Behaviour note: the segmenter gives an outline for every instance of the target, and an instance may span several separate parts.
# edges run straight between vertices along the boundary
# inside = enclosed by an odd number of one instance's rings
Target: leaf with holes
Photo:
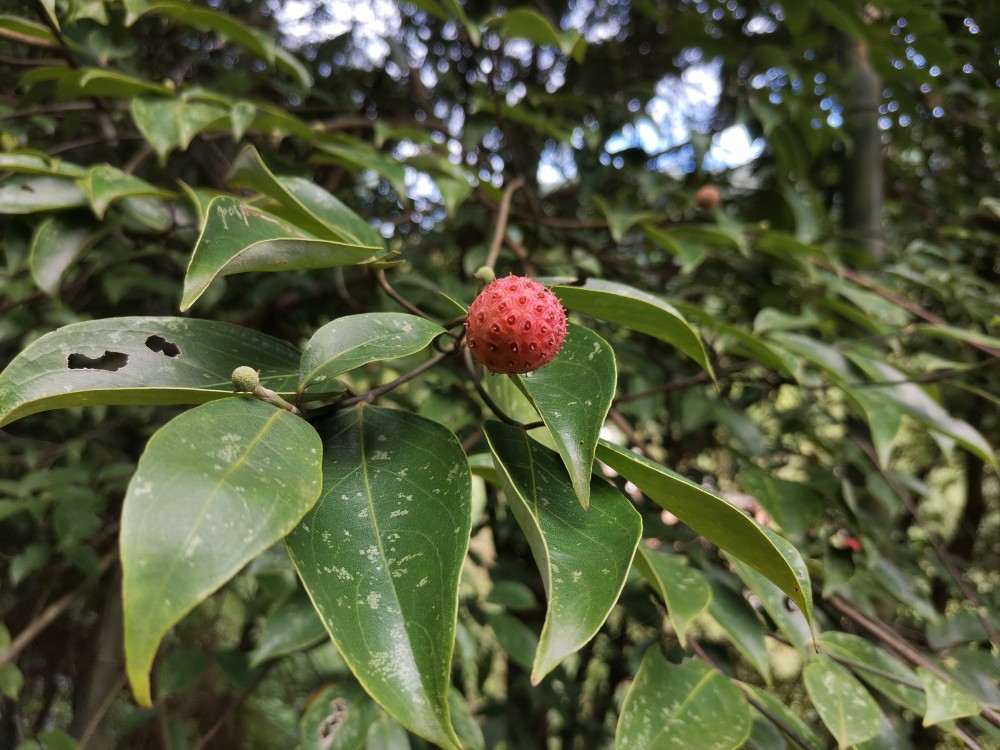
[[[314,333],[304,349],[300,365],[300,378],[298,390],[300,394],[310,389],[324,391],[324,383],[348,371],[368,363],[402,357],[421,351],[445,331],[441,326],[418,316],[402,313],[368,313],[341,317],[325,325]]]
[[[323,689],[311,700],[300,722],[302,738],[301,750],[360,750],[365,747],[369,729],[381,714],[378,705],[355,684],[337,684]]]
[[[317,426],[324,442],[324,486],[320,501],[287,538],[287,547],[297,570],[340,653],[367,692],[408,729],[446,748],[457,748],[458,742],[449,717],[448,694],[458,606],[458,585],[469,542],[471,523],[471,481],[467,460],[456,437],[443,426],[407,412],[365,406],[336,414]]]
[[[515,376],[514,381],[528,397],[541,416],[569,473],[577,498],[584,509],[589,506],[592,469],[596,445],[617,386],[617,370],[613,350],[599,335],[584,327],[570,324],[564,345],[550,364],[526,375]]]
[[[625,697],[615,734],[615,748],[634,750],[735,750],[743,745],[750,733],[751,719],[749,707],[740,691],[725,675],[696,659],[690,659],[679,665],[669,664],[654,645],[647,649],[638,672]]]
[[[235,575],[244,565],[287,534],[313,505],[320,493],[322,444],[314,429],[299,417],[256,400],[233,399],[202,405],[171,420],[150,439],[126,493],[122,515],[121,538],[126,668],[138,704],[151,706],[149,674],[158,645],[171,626]]]
[[[641,518],[628,499],[605,481],[593,477],[590,489],[593,501],[587,511],[577,501],[575,491],[557,454],[534,441],[523,430],[496,422],[487,422],[485,432],[501,482],[512,511],[527,539],[542,577],[548,600],[548,608],[531,675],[532,684],[537,684],[566,658],[581,648],[597,633],[617,601],[628,573],[642,530]]]
[[[270,213],[229,196],[220,196],[210,202],[204,227],[193,252],[186,274],[180,309],[185,312],[202,296],[212,282],[219,277],[246,272],[268,272],[356,265],[379,259],[387,253],[368,246],[355,245],[319,238]]]
[[[197,404],[232,396],[231,371],[244,364],[260,371],[263,385],[282,394],[294,394],[297,380],[299,353],[284,341],[228,323],[185,318],[129,317],[74,323],[40,337],[17,355],[0,376],[0,427],[28,415],[53,409],[102,404],[117,405],[158,405]]]

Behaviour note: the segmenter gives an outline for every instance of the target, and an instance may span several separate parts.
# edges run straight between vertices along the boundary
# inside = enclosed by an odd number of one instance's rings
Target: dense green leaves
[[[49,409],[101,404],[142,405],[197,404],[232,395],[231,372],[244,364],[261,371],[261,383],[274,391],[294,393],[300,355],[294,348],[272,337],[227,323],[181,318],[131,317],[76,323],[44,335],[24,350],[0,375],[0,425]]]
[[[665,554],[640,545],[635,560],[636,567],[650,583],[666,604],[670,621],[682,645],[686,645],[686,632],[696,617],[707,609],[712,599],[712,589],[698,571],[689,567],[683,557]]]
[[[486,435],[510,506],[529,543],[542,577],[548,599],[548,610],[532,669],[532,682],[537,684],[562,661],[589,641],[604,622],[619,596],[641,534],[641,519],[624,495],[597,478],[591,480],[591,503],[588,510],[581,509],[561,462],[554,452],[535,442],[523,430],[496,422],[486,424]]]
[[[675,515],[689,527],[713,543],[760,571],[783,590],[811,620],[812,616],[811,584],[801,556],[790,543],[759,525],[733,506],[718,496],[643,457],[602,440],[598,446],[597,457],[634,483],[650,498]]]
[[[156,650],[167,629],[237,573],[241,567],[286,535],[318,499],[321,485],[321,441],[311,426],[290,413],[259,402],[235,398],[204,405],[175,418],[155,434],[148,444],[128,488],[123,508],[121,536],[126,663],[130,682],[139,705],[150,706],[149,674]]]
[[[608,343],[591,330],[570,323],[565,344],[551,363],[535,372],[516,377],[515,381],[538,411],[549,430],[556,448],[568,471],[577,497],[584,508],[588,507],[590,499],[591,473],[597,442],[616,389],[617,374],[614,354]]]
[[[695,747],[707,750],[734,750],[744,744],[750,732],[751,720],[749,708],[739,690],[722,674],[697,659],[690,659],[679,665],[671,665],[663,657],[655,645],[646,650],[639,670],[626,696],[616,730],[615,747],[619,750],[687,750]]]
[[[803,678],[809,697],[824,723],[836,739],[840,748],[845,748],[875,737],[879,730],[882,715],[879,707],[862,685],[846,670],[828,658],[814,658],[803,668]]]
[[[457,747],[458,741],[450,723],[447,698],[458,601],[458,581],[468,545],[471,522],[470,473],[457,439],[443,426],[405,412],[366,407],[340,413],[318,426],[324,443],[323,490],[319,502],[287,539],[288,549],[302,580],[339,651],[369,694],[410,730],[444,747]]]

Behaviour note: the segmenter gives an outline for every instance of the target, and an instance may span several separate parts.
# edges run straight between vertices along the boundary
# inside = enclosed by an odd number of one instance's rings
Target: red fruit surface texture
[[[567,328],[565,311],[556,295],[541,284],[531,279],[513,276],[497,279],[485,287],[471,305],[466,322],[466,340],[472,355],[494,373],[505,374],[522,374],[534,371],[549,363],[564,344]]]

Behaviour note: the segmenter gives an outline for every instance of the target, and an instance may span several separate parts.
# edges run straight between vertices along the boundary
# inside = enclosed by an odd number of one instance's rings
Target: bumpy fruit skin
[[[485,287],[471,305],[466,322],[466,337],[469,348],[474,357],[495,374],[522,374],[532,372],[549,363],[560,349],[566,337],[566,314],[556,295],[540,283],[524,277],[508,276],[494,281]]]
[[[259,373],[251,367],[246,366],[236,367],[232,374],[232,381],[235,391],[243,393],[249,393],[254,391],[259,384]]]

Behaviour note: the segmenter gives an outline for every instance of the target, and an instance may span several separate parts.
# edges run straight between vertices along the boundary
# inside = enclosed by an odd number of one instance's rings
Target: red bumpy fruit
[[[471,305],[466,322],[466,337],[469,348],[474,357],[494,373],[507,374],[521,374],[534,371],[549,363],[562,346],[566,335],[566,314],[557,296],[541,284],[531,279],[511,275],[494,281],[485,287]]]

